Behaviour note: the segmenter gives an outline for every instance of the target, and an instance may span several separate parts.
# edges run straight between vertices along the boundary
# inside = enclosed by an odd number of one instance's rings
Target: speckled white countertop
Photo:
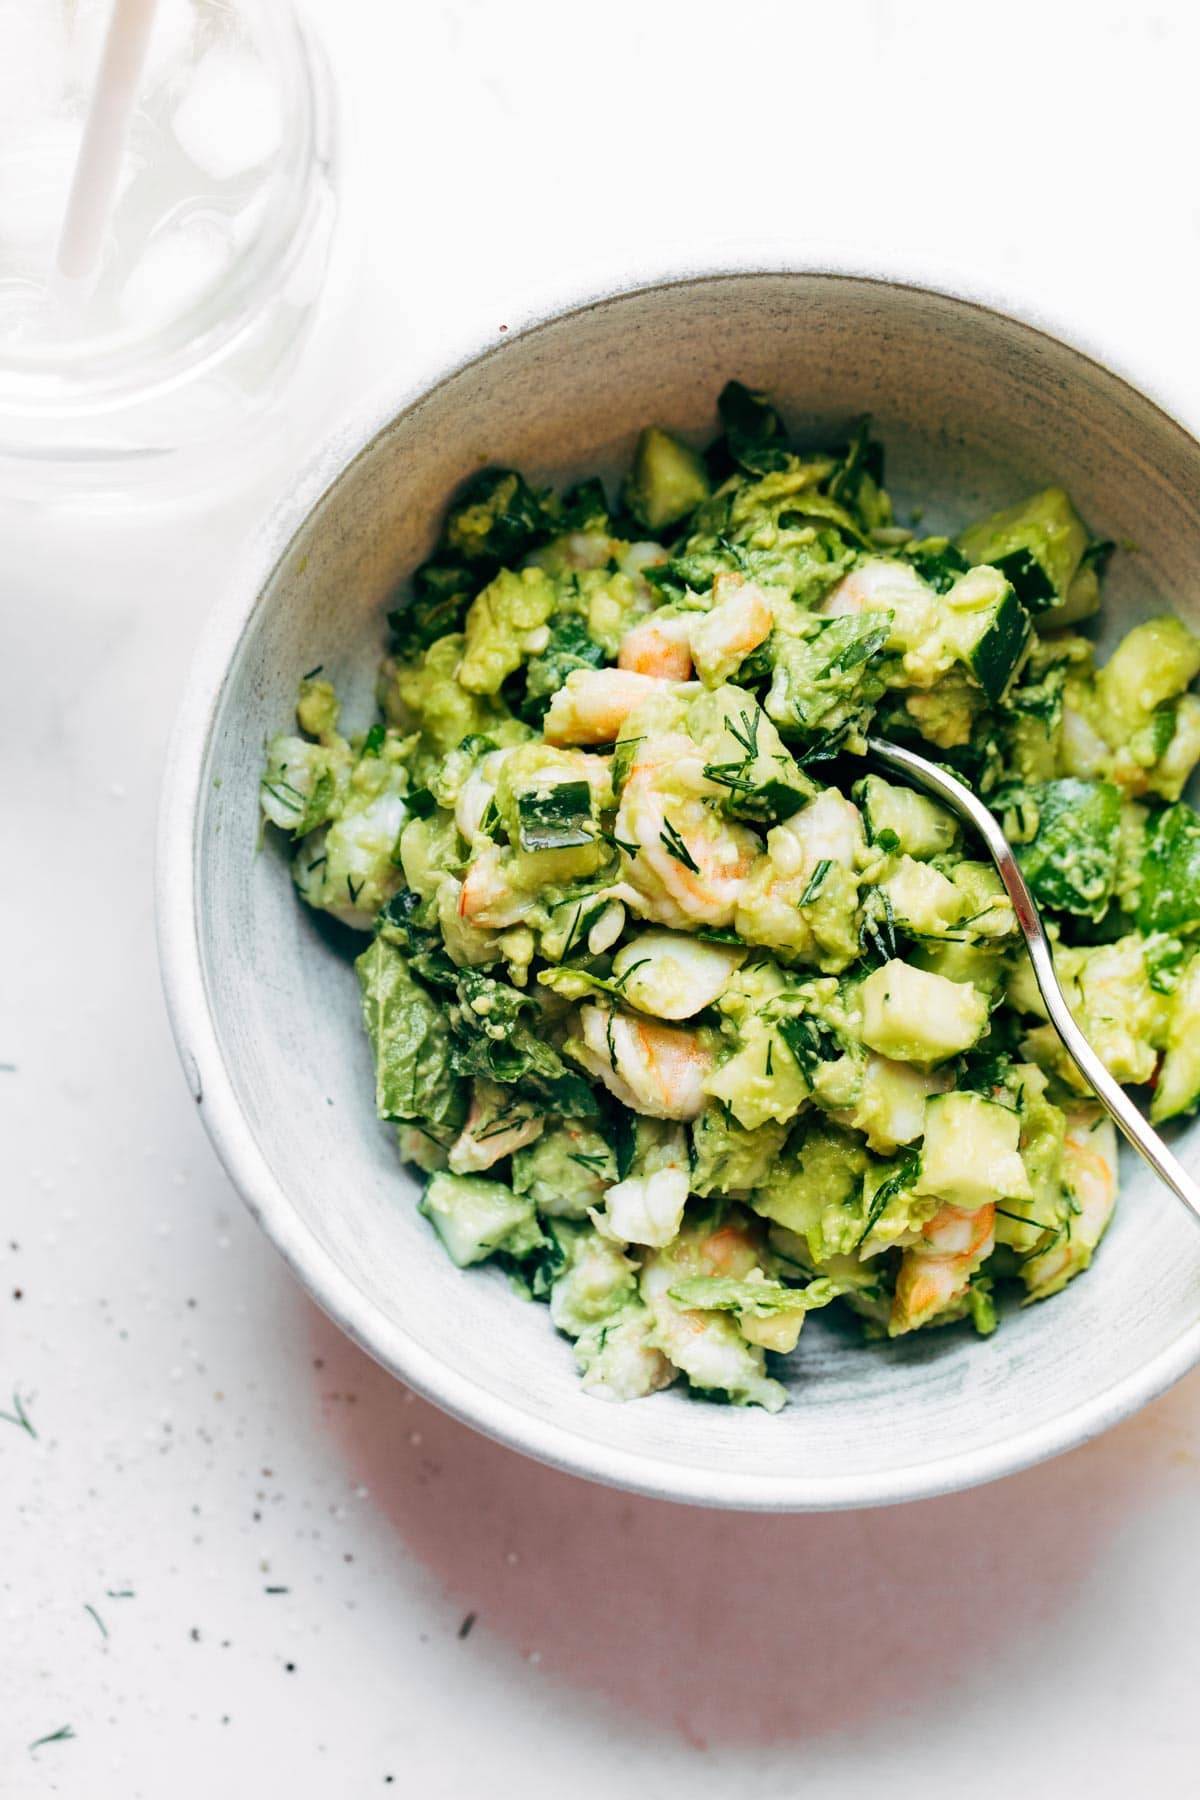
[[[407,1795],[609,1796],[619,1781],[652,1796],[921,1795],[1073,1792],[1085,1759],[1091,1799],[1195,1793],[1200,1375],[1094,1446],[994,1488],[886,1513],[768,1520],[687,1511],[584,1486],[477,1439],[395,1385],[325,1323],[246,1216],[211,1153],[177,1067],[159,993],[152,924],[152,830],[162,752],[190,648],[229,556],[287,475],[282,465],[237,500],[72,519],[11,510],[0,529],[5,846],[0,898],[0,1412],[0,1793],[126,1800]],[[321,0],[312,6],[346,104],[346,301],[303,377],[312,405],[338,409],[487,323],[523,311],[531,289],[597,286],[633,262],[710,259],[752,242],[785,257],[905,252],[1037,303],[1123,350],[1194,421],[1200,414],[1194,319],[1199,270],[1193,95],[1200,23],[1191,5],[1037,4],[610,4],[588,7]]]

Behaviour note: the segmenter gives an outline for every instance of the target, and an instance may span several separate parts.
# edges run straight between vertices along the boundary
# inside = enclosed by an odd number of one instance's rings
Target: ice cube
[[[264,65],[253,53],[221,45],[208,52],[196,66],[188,91],[175,110],[172,122],[175,135],[183,151],[201,171],[218,180],[228,180],[265,163],[278,149],[282,136],[281,98]]]
[[[119,301],[123,325],[144,330],[178,316],[218,283],[233,258],[233,248],[227,233],[212,219],[197,219],[169,222],[157,230],[124,284]]]

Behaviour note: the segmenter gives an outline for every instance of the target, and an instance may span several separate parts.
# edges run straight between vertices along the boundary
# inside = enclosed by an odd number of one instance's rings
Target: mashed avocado
[[[788,1394],[778,1376],[811,1310],[847,1310],[876,1340],[963,1320],[991,1332],[1009,1295],[1032,1302],[1057,1293],[1092,1261],[1117,1198],[1116,1141],[1046,1019],[1002,883],[941,806],[872,772],[861,759],[868,728],[912,744],[957,768],[1001,817],[1046,915],[1061,978],[1080,1024],[1117,1079],[1147,1089],[1156,1121],[1200,1107],[1200,817],[1182,795],[1200,757],[1200,639],[1169,614],[1138,623],[1105,660],[1070,626],[1098,609],[1107,551],[1053,486],[944,537],[919,539],[897,524],[867,426],[825,452],[800,452],[770,399],[731,381],[719,398],[720,436],[705,448],[648,426],[617,494],[592,477],[559,494],[500,467],[475,474],[450,506],[435,552],[398,597],[378,690],[380,717],[360,736],[346,735],[334,686],[316,669],[301,680],[295,725],[269,742],[260,793],[264,818],[287,841],[300,897],[365,937],[356,966],[375,1069],[376,1110],[424,1181],[421,1212],[458,1266],[496,1265],[523,1297],[545,1302],[591,1396],[624,1401],[682,1381],[696,1394],[776,1411]]]

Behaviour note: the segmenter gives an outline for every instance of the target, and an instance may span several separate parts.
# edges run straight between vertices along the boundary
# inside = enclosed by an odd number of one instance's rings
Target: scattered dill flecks
[[[269,1595],[273,1595],[286,1594],[290,1592],[290,1587],[279,1585],[269,1585],[264,1588],[264,1592]]]
[[[13,1413],[0,1411],[0,1420],[11,1423],[26,1431],[29,1436],[36,1440],[38,1435],[24,1408],[18,1393],[14,1391],[12,1399]]]
[[[94,1620],[103,1638],[107,1639],[109,1635],[106,1625],[95,1607],[89,1603],[84,1603],[84,1609]]]
[[[111,1599],[119,1599],[135,1597],[135,1591],[131,1589],[126,1588],[117,1590],[105,1590],[106,1596]]]
[[[463,1619],[458,1628],[457,1636],[460,1641],[468,1637],[477,1620],[477,1613],[471,1610]]]
[[[312,680],[322,673],[323,668],[323,664],[319,664],[305,674],[302,678],[304,680]]]
[[[75,1735],[73,1728],[70,1724],[66,1724],[54,1732],[46,1734],[32,1742],[29,1746],[30,1753],[45,1745],[73,1739]]]

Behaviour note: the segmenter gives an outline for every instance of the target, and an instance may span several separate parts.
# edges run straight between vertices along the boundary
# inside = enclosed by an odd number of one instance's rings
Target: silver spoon
[[[1067,1051],[1123,1135],[1200,1222],[1200,1185],[1189,1175],[1110,1073],[1084,1036],[1069,1009],[1054,968],[1051,948],[1038,910],[1011,847],[993,814],[961,781],[925,757],[880,738],[867,737],[868,756],[938,799],[977,829],[1003,881],[1028,948],[1035,976],[1051,1022]]]

